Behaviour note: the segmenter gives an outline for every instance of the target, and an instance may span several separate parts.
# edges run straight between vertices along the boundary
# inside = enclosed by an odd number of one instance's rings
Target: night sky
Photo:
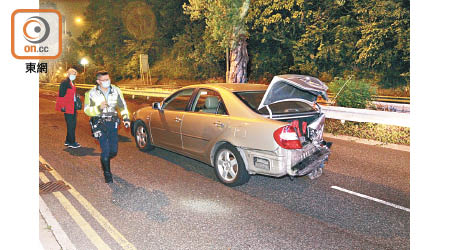
[[[56,3],[56,9],[61,12],[62,15],[66,17],[67,23],[66,22],[67,27],[67,31],[71,32],[73,37],[77,37],[82,33],[84,26],[83,22],[80,24],[76,23],[75,18],[79,17],[84,20],[83,14],[85,9],[89,3],[89,0],[40,0],[40,4],[51,3]]]

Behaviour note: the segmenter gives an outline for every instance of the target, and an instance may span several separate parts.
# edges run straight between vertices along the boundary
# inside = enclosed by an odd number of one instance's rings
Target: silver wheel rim
[[[139,126],[137,129],[136,134],[136,140],[140,148],[144,148],[147,144],[147,133],[143,126]]]
[[[220,176],[224,181],[228,182],[232,182],[237,178],[238,168],[238,163],[236,158],[234,154],[230,151],[226,149],[220,152],[217,158],[217,160],[216,165]]]

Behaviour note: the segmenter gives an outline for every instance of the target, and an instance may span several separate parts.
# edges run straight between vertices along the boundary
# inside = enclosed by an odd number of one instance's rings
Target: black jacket
[[[72,87],[70,83],[70,79],[68,77],[62,81],[59,88],[59,97],[64,97],[66,94],[67,89],[69,88],[71,89]]]

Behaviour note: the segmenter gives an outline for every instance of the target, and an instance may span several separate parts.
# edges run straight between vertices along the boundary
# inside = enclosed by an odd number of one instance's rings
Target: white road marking
[[[405,207],[401,206],[388,202],[375,198],[362,194],[349,190],[336,186],[331,186],[331,188],[344,192],[364,198],[377,202],[393,207],[399,209],[409,212],[410,212],[410,209]]]

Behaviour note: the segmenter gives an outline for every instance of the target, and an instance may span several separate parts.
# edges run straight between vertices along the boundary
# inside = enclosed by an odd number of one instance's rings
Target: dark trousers
[[[103,159],[109,158],[113,157],[117,155],[118,147],[118,122],[113,121],[111,122],[104,122],[105,128],[106,131],[102,131],[102,134],[99,139],[100,146],[102,150],[101,157]]]
[[[67,114],[65,113],[64,115],[66,123],[67,130],[66,141],[67,143],[71,144],[76,142],[75,139],[75,132],[77,115],[75,110],[74,114]]]

